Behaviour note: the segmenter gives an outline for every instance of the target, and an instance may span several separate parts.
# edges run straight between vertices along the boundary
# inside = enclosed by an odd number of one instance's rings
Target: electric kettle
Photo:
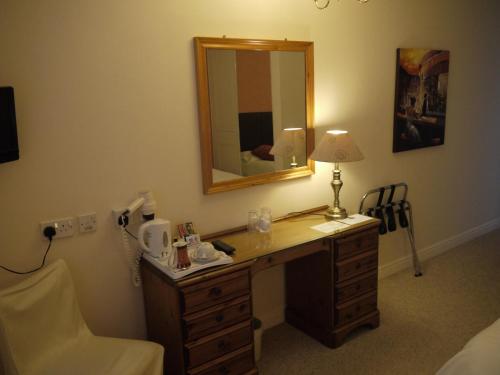
[[[172,253],[171,240],[171,228],[170,221],[159,218],[147,222],[141,225],[138,232],[138,241],[141,248],[155,258],[161,258],[168,256]]]

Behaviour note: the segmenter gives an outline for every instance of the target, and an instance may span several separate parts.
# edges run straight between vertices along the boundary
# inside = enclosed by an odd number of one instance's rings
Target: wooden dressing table
[[[281,264],[285,264],[286,308],[286,321],[329,347],[337,348],[351,331],[362,325],[369,325],[374,328],[379,325],[379,312],[377,308],[378,240],[378,220],[372,219],[326,235],[309,227],[326,222],[323,216],[306,214],[274,221],[271,234],[251,233],[244,231],[221,235],[206,236],[203,240],[221,239],[236,248],[233,264],[210,268],[174,281],[146,260],[141,263],[148,335],[149,339],[165,346],[165,373],[170,375],[185,374],[193,375],[254,374],[258,372],[254,362],[253,344],[251,276],[257,272]]]

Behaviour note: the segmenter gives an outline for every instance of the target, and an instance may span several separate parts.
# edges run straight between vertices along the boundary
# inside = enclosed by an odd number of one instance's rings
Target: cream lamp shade
[[[340,178],[341,172],[339,166],[339,162],[350,162],[362,160],[364,157],[356,145],[347,131],[343,130],[331,130],[326,132],[320,142],[311,155],[311,159],[317,161],[334,163],[333,178],[331,185],[334,192],[334,199],[333,206],[329,207],[326,214],[327,218],[335,220],[343,219],[347,217],[347,212],[344,208],[340,207],[339,193],[343,184]]]
[[[270,151],[270,155],[278,155],[286,157],[292,157],[291,168],[296,167],[295,156],[305,153],[305,130],[302,128],[284,128],[273,146]]]
[[[344,130],[331,130],[326,132],[320,142],[311,155],[311,159],[316,161],[336,163],[358,161],[364,159],[363,155],[356,145],[348,132]]]

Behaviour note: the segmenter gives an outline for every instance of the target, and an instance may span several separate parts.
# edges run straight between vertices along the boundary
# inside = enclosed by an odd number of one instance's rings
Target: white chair
[[[69,270],[64,261],[58,260],[32,275],[18,284],[0,291],[0,357],[6,375],[22,375],[26,374],[51,375],[146,374],[163,374],[163,347],[155,343],[144,341],[94,336],[87,326],[80,312]]]

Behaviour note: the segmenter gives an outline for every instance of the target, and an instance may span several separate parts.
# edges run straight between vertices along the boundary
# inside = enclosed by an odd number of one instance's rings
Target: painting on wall
[[[393,152],[398,152],[444,144],[447,94],[449,65],[449,51],[424,49],[402,48],[397,50],[397,65],[396,88],[393,140]]]

